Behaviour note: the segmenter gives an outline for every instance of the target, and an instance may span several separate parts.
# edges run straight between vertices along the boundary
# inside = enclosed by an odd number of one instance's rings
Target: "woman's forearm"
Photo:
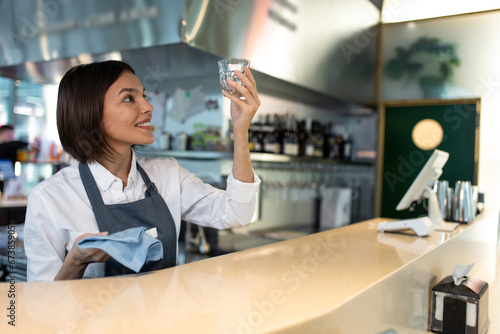
[[[242,182],[251,183],[254,181],[254,176],[251,161],[248,143],[248,130],[234,131],[234,148],[233,175],[236,179]]]
[[[255,80],[249,68],[245,66],[244,73],[235,70],[234,74],[240,79],[244,86],[241,85],[233,80],[228,79],[228,84],[237,90],[242,96],[242,98],[232,95],[226,91],[223,91],[223,95],[231,100],[231,116],[233,124],[234,146],[233,177],[241,182],[250,183],[254,182],[253,173],[248,143],[248,129],[255,114],[261,103],[257,92]]]
[[[72,258],[68,252],[68,255],[64,261],[61,268],[55,277],[54,281],[58,280],[62,280],[81,279],[83,276],[88,264],[81,264]]]

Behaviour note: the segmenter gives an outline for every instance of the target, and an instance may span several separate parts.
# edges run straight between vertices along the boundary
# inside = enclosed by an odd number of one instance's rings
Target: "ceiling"
[[[476,0],[472,1],[442,0],[369,0],[382,11],[381,15],[382,23],[390,23],[403,22],[430,18],[479,12],[500,9],[500,1],[496,0]]]

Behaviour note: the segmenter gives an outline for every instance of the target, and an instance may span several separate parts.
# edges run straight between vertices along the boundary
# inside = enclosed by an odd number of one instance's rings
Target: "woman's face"
[[[137,77],[132,73],[128,71],[124,71],[114,83],[107,90],[104,97],[104,105],[102,119],[104,130],[104,136],[111,147],[119,152],[126,150],[132,145],[141,145],[150,144],[154,142],[152,127],[150,123],[152,116],[153,107],[146,99],[144,93],[144,88]]]

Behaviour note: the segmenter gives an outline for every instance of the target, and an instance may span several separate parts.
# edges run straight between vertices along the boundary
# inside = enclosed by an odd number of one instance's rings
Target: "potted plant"
[[[422,37],[406,48],[396,47],[396,56],[388,60],[385,66],[385,73],[390,79],[399,80],[405,78],[409,81],[417,80],[423,92],[424,98],[436,97],[440,97],[443,91],[445,84],[451,77],[453,73],[453,67],[458,67],[460,64],[455,48],[452,44],[441,43],[439,39],[435,38]],[[426,65],[437,65],[437,73],[426,73],[422,74],[424,67],[424,60],[422,59],[425,55],[433,57],[432,64],[426,61]]]

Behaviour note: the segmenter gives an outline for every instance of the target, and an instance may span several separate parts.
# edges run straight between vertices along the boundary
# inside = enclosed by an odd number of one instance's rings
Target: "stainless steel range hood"
[[[371,105],[375,100],[375,73],[376,39],[379,10],[368,0],[317,0],[313,2],[304,0],[127,0],[22,0],[3,0],[0,4],[0,76],[46,83],[57,83],[66,70],[75,64],[108,59],[121,59],[130,63],[138,72],[138,76],[147,87],[168,80],[213,76],[217,78],[216,60],[221,57],[244,57],[251,60],[251,65],[266,84],[264,88],[285,94],[295,87],[301,87],[311,100],[324,99],[341,104],[345,101]]]

